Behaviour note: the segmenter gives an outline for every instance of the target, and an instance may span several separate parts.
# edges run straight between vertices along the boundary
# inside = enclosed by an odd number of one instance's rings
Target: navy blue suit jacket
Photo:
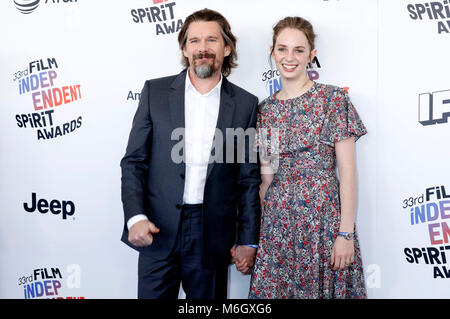
[[[175,242],[180,220],[181,207],[183,203],[185,162],[175,163],[171,158],[172,149],[180,140],[171,140],[172,131],[177,128],[184,128],[184,106],[186,69],[178,75],[146,81],[134,119],[125,155],[121,161],[122,175],[122,198],[125,220],[122,237],[122,241],[141,252],[157,259],[166,258],[171,252]],[[251,147],[245,146],[245,164],[236,161],[239,138],[233,136],[234,154],[235,160],[231,163],[226,162],[226,151],[225,144],[227,140],[226,128],[255,128],[258,102],[257,97],[236,86],[223,77],[217,127],[224,134],[223,162],[216,161],[208,165],[204,196],[202,224],[203,234],[203,265],[213,268],[224,263],[230,262],[230,248],[235,244],[257,244],[259,239],[260,213],[259,186],[261,182],[258,162],[251,164],[250,157]],[[153,245],[144,247],[135,247],[128,240],[128,231],[126,222],[136,214],[145,214],[160,229],[160,233],[154,235]]]

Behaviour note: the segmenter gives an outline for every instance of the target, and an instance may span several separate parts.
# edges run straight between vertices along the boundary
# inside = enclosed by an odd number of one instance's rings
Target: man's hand
[[[236,269],[245,275],[250,273],[250,269],[254,264],[256,252],[257,249],[243,245],[238,245],[237,247],[235,246],[230,250],[232,258],[232,262],[236,264]]]
[[[153,223],[148,220],[141,220],[133,225],[129,231],[128,239],[134,246],[141,247],[148,246],[153,243],[153,234],[159,233],[160,229],[156,227]]]

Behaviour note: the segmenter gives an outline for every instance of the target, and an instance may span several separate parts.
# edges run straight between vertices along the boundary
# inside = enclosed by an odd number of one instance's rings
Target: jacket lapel
[[[216,128],[219,129],[222,134],[223,139],[223,143],[212,143],[217,146],[215,150],[214,148],[216,158],[223,158],[223,152],[226,141],[226,129],[232,127],[232,122],[235,109],[235,104],[233,99],[234,93],[232,88],[227,79],[223,76],[218,118]],[[177,76],[170,87],[169,102],[170,114],[173,128],[185,128],[185,82],[187,74],[187,70],[184,70]],[[210,160],[207,169],[206,179],[208,179],[214,165],[210,156]],[[183,136],[183,157],[185,154],[185,136]],[[185,158],[183,161],[183,169],[185,166]]]
[[[222,134],[223,139],[223,143],[212,143],[217,147],[214,150],[215,158],[221,158],[225,159],[223,156],[223,151],[225,147],[226,139],[226,129],[232,127],[232,122],[235,109],[235,104],[232,98],[234,94],[231,86],[227,79],[223,77],[221,90],[219,110],[218,118],[216,128],[219,129]],[[215,162],[211,162],[211,156],[208,165],[206,179],[208,179]]]
[[[170,116],[172,124],[173,129],[181,128],[185,129],[185,81],[187,73],[185,69],[178,75],[172,83],[169,92],[169,102]],[[183,174],[185,171],[185,146],[185,134],[183,134],[182,139],[182,153],[183,159],[181,163],[183,170]]]
[[[184,103],[185,105],[185,81],[187,73],[185,69],[176,77],[172,84],[170,88],[169,98],[169,102],[170,114],[173,127],[176,128],[185,127],[185,113],[184,115],[185,108]]]

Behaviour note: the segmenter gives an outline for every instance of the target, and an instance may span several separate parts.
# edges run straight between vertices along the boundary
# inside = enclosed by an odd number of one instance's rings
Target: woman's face
[[[272,56],[280,73],[282,78],[289,80],[295,80],[308,75],[306,69],[308,64],[314,57],[316,53],[316,50],[310,51],[310,46],[304,33],[298,29],[286,28],[281,31],[276,39],[275,47],[273,49]]]

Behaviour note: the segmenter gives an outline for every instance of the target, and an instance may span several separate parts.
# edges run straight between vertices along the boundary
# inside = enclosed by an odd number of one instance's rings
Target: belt
[[[182,216],[183,218],[190,217],[201,217],[202,213],[203,204],[183,204],[182,207]]]

